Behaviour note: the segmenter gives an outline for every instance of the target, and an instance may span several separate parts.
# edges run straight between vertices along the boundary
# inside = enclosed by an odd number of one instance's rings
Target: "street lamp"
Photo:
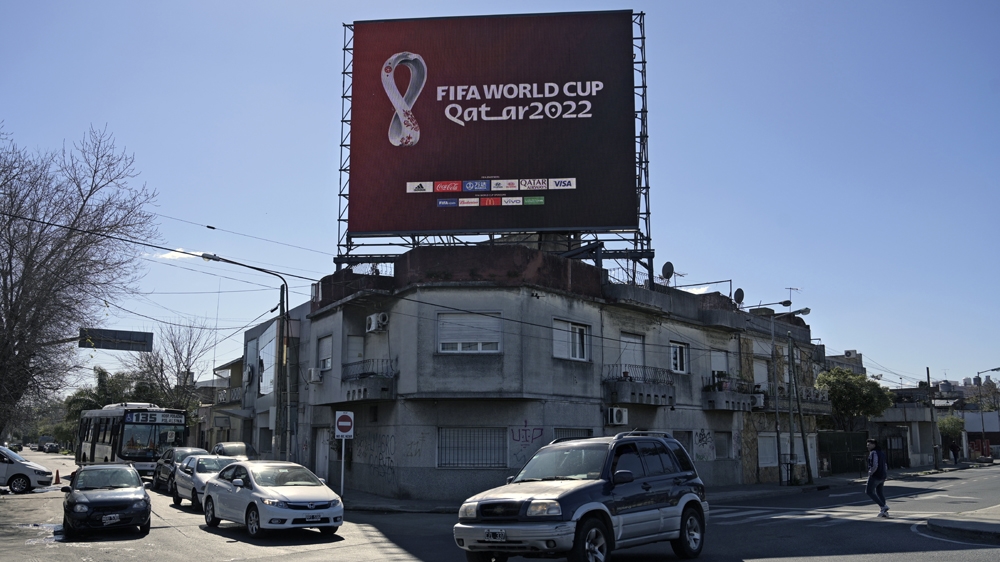
[[[207,261],[213,261],[226,263],[239,266],[278,277],[281,281],[279,304],[279,315],[277,335],[279,341],[277,364],[283,371],[282,375],[285,379],[286,391],[286,410],[284,434],[285,460],[290,460],[291,446],[291,381],[285,365],[285,327],[286,321],[285,307],[288,284],[284,277],[279,273],[266,269],[257,267],[221,257],[215,254],[207,253],[202,253],[201,257]]]
[[[983,408],[982,387],[981,385],[982,381],[980,375],[984,373],[1000,371],[1000,367],[998,367],[977,372],[976,376],[974,378],[974,383],[979,389],[979,406],[981,417],[981,435],[980,452],[985,457],[991,456],[990,452],[986,449],[985,431],[984,412]]]

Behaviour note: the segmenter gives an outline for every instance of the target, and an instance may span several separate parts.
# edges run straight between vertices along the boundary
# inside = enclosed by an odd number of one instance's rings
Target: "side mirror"
[[[506,477],[506,484],[510,484],[514,480],[515,476],[513,475]]]
[[[628,470],[620,470],[615,472],[613,479],[613,484],[620,484],[629,483],[634,481],[634,476],[632,472]]]
[[[326,484],[326,479],[324,478],[319,478],[319,482],[320,480],[321,484],[325,484],[324,485]]]
[[[193,473],[193,471],[191,467],[189,466],[183,466],[181,469],[184,473],[189,474],[189,475]]]
[[[233,486],[238,487],[244,487],[244,482],[243,480],[238,478],[239,479],[234,479],[232,482]]]
[[[71,487],[67,486],[64,486],[59,490],[63,493],[69,493],[72,491]]]

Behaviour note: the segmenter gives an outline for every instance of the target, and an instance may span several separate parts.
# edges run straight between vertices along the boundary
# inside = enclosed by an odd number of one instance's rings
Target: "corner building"
[[[779,466],[787,475],[788,457],[778,458],[775,418],[781,419],[781,452],[795,446],[799,455],[791,470],[805,476],[797,410],[795,439],[788,441],[789,407],[802,403],[812,471],[816,474],[816,416],[830,414],[829,400],[812,385],[822,359],[810,343],[810,330],[801,319],[750,315],[721,293],[697,295],[663,286],[641,286],[617,283],[613,272],[521,246],[419,247],[397,257],[393,275],[359,275],[345,269],[316,283],[311,301],[290,310],[287,372],[274,360],[274,320],[245,332],[244,407],[252,414],[254,446],[266,456],[304,463],[339,489],[343,459],[345,488],[400,498],[460,499],[505,482],[543,445],[558,437],[605,435],[636,429],[670,432],[687,447],[708,486],[777,481]],[[342,443],[334,438],[335,411],[354,412],[354,439]],[[291,419],[291,432],[283,432],[282,419]],[[291,393],[283,392],[289,374]]]

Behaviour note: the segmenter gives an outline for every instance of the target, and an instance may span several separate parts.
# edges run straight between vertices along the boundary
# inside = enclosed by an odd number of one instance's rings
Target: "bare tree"
[[[59,152],[32,154],[17,146],[9,135],[0,130],[0,432],[8,423],[10,414],[25,396],[50,396],[62,387],[67,376],[76,365],[75,337],[80,327],[100,325],[98,312],[108,303],[135,292],[140,273],[141,248],[132,241],[156,241],[154,217],[147,209],[156,199],[156,192],[130,184],[136,177],[133,156],[117,150],[113,136],[105,130],[91,129],[78,143]]]
[[[124,367],[132,373],[136,398],[143,394],[156,399],[159,406],[192,410],[198,406],[197,396],[193,389],[196,365],[201,358],[212,348],[212,331],[207,325],[193,321],[190,325],[164,324],[159,330],[153,352],[131,352],[124,361]]]

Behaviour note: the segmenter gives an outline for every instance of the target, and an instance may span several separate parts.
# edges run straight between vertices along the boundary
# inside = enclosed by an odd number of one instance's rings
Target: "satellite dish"
[[[674,270],[673,264],[668,261],[663,264],[661,271],[663,279],[669,280],[673,276]]]
[[[744,292],[741,288],[737,288],[734,295],[734,302],[741,305],[744,299]]]

